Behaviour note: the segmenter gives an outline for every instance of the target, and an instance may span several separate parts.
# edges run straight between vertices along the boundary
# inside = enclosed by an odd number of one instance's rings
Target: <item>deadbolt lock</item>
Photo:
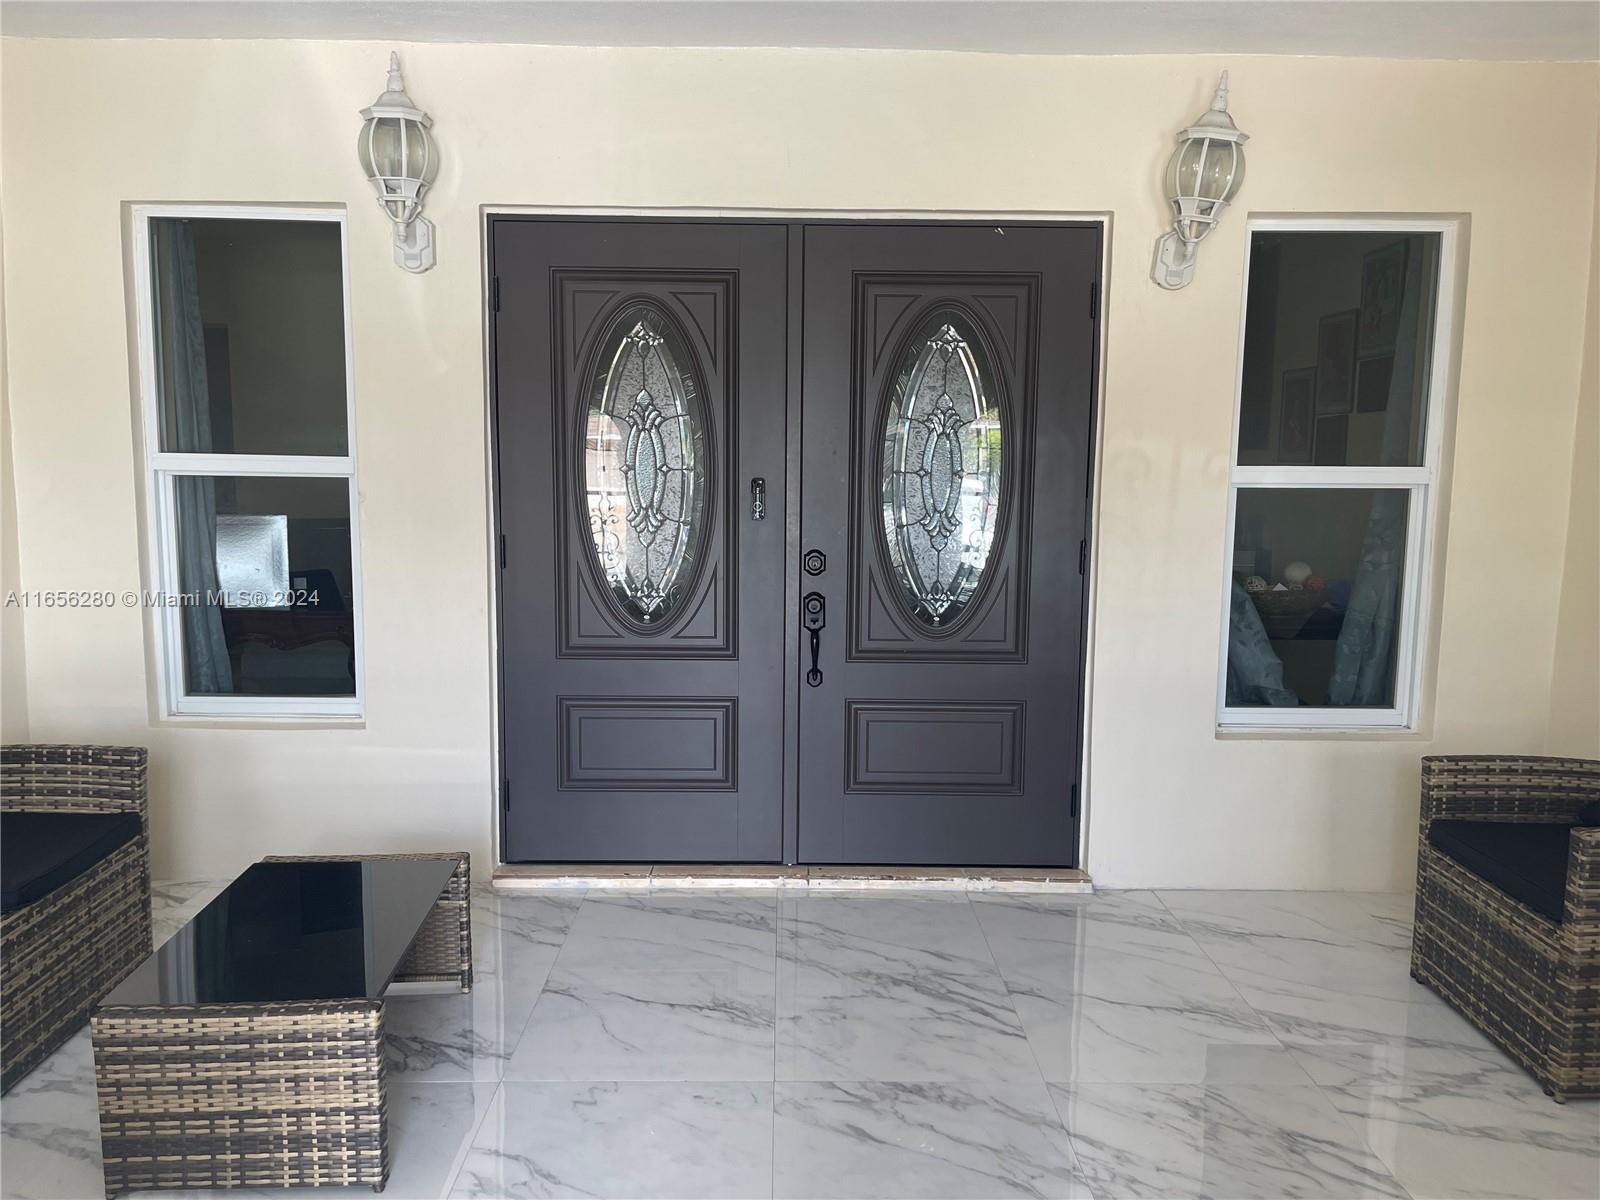
[[[808,575],[815,576],[821,575],[826,570],[826,560],[823,552],[815,548],[806,552],[803,558],[803,568]]]

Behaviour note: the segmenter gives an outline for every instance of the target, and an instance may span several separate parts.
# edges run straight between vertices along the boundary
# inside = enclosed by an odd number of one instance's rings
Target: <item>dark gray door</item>
[[[502,550],[501,623],[505,854],[509,861],[776,861],[782,855],[785,516],[784,512],[787,231],[783,225],[548,221],[535,218],[494,218],[489,231],[495,302],[493,337],[497,501]],[[762,520],[754,520],[754,478],[766,480]]]
[[[1099,232],[1095,227],[590,221],[511,217],[490,220],[498,518],[503,550],[500,598],[506,858],[511,861],[769,861],[1069,866],[1075,860],[1086,528]]]
[[[798,622],[818,624],[816,670],[800,685],[798,851],[803,862],[1054,865],[1074,863],[1084,621],[1083,551],[1088,503],[1098,231],[1094,228],[825,225],[805,228],[802,552],[808,570]],[[809,672],[812,629],[801,644]]]

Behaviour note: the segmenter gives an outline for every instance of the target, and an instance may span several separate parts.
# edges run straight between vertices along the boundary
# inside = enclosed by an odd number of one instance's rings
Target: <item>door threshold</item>
[[[509,864],[496,867],[491,887],[505,891],[583,889],[779,888],[846,891],[865,890],[1049,893],[1092,893],[1092,881],[1085,871],[1069,868],[970,868],[884,866],[792,866],[752,864],[573,864]]]

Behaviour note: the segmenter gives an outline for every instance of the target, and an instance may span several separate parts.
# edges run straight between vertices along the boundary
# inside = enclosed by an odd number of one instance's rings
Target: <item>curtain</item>
[[[1336,644],[1329,688],[1329,705],[1371,707],[1388,705],[1394,702],[1392,661],[1397,630],[1400,582],[1405,556],[1409,493],[1400,489],[1382,489],[1375,493],[1345,616]],[[1422,238],[1408,238],[1409,248],[1380,459],[1383,466],[1408,466],[1417,395],[1414,383],[1418,341],[1419,310],[1425,265]]]
[[[152,246],[158,318],[157,327],[164,449],[182,452],[212,451],[210,401],[194,239],[189,223],[181,220],[152,221]],[[190,694],[232,693],[233,681],[220,608],[206,599],[220,589],[215,558],[216,533],[216,480],[211,476],[176,476],[175,481],[179,583],[184,593],[198,593],[202,602],[185,604],[181,609],[187,685]]]
[[[1298,694],[1283,684],[1283,663],[1273,649],[1256,607],[1238,581],[1234,580],[1232,584],[1225,692],[1225,702],[1229,707],[1251,705],[1294,706],[1299,704]]]

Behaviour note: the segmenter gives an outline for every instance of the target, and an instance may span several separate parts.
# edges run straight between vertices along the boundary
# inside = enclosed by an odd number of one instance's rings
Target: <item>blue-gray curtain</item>
[[[184,452],[212,451],[209,392],[194,238],[188,221],[161,218],[151,223],[157,312],[157,358],[162,396],[163,449]],[[179,583],[185,593],[199,593],[201,603],[188,603],[181,609],[187,688],[190,693],[232,693],[233,680],[220,609],[205,600],[220,589],[216,564],[216,484],[211,476],[179,476],[175,478]]]
[[[1225,702],[1229,707],[1253,705],[1296,706],[1300,703],[1298,694],[1283,684],[1283,662],[1273,649],[1256,607],[1238,581],[1232,583],[1225,691]]]
[[[1375,494],[1345,617],[1336,643],[1328,703],[1338,706],[1386,706],[1393,703],[1393,657],[1406,546],[1408,492],[1397,489],[1382,489]],[[1420,239],[1410,239],[1380,460],[1382,466],[1408,466],[1415,409],[1419,399],[1414,386],[1424,264]]]

